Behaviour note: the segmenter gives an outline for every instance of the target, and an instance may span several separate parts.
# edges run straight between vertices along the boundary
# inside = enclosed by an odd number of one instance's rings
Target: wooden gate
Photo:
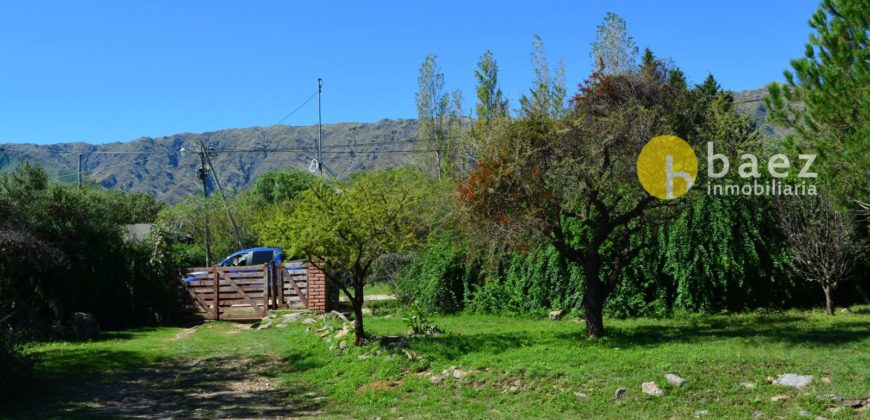
[[[225,319],[229,320],[258,319],[267,315],[270,309],[285,308],[308,308],[307,279],[307,270],[298,262],[288,262],[275,265],[269,263],[259,266],[233,267],[201,267],[186,269],[182,276],[182,282],[196,311],[205,314],[205,318],[214,320]]]

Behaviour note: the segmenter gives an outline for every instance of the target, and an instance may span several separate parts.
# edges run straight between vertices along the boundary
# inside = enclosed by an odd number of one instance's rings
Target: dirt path
[[[89,417],[170,418],[294,418],[317,416],[322,398],[313,393],[298,389],[290,390],[283,388],[270,373],[277,371],[278,361],[225,358],[211,358],[180,364],[162,364],[140,369],[118,378],[111,378],[82,388],[78,400],[61,411],[71,414]]]

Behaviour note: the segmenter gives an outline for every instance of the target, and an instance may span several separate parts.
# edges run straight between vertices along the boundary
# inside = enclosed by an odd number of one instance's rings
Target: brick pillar
[[[327,281],[326,276],[322,271],[309,262],[306,263],[307,279],[308,309],[315,312],[321,313],[330,311],[332,308],[330,304],[329,294],[328,292],[330,288]]]

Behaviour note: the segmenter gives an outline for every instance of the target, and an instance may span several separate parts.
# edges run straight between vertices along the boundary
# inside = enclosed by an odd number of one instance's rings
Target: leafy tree
[[[257,177],[251,189],[252,194],[262,203],[269,205],[281,203],[295,198],[298,194],[307,189],[316,182],[316,177],[311,173],[293,169],[289,169],[283,171],[266,173]]]
[[[508,100],[504,98],[501,90],[498,85],[498,66],[491,51],[486,51],[480,58],[477,65],[479,67],[475,71],[475,77],[477,84],[475,89],[477,98],[476,111],[478,122],[485,122],[495,119],[508,117],[508,113],[509,109]]]
[[[658,77],[648,79],[637,73],[607,74],[600,70],[594,73],[573,99],[571,114],[561,120],[534,113],[515,121],[490,135],[497,137],[461,188],[461,196],[470,211],[493,236],[499,235],[513,242],[531,236],[548,241],[569,261],[582,267],[584,281],[583,302],[588,335],[593,339],[604,335],[602,311],[607,298],[617,285],[622,271],[649,243],[640,242],[638,234],[650,222],[667,216],[662,203],[641,190],[637,181],[635,163],[641,148],[655,135],[666,133],[697,141],[701,140],[684,131],[691,117],[682,106],[690,95],[684,83],[672,83],[664,68]]]
[[[430,54],[425,59],[421,66],[418,81],[419,89],[416,95],[416,101],[418,114],[420,141],[426,148],[424,155],[424,167],[431,166],[427,158],[430,153],[434,153],[436,161],[435,173],[440,181],[444,172],[450,173],[454,169],[455,147],[461,125],[462,114],[461,109],[462,94],[457,90],[450,94],[444,91],[444,76],[437,62],[437,56]]]
[[[347,296],[353,307],[356,344],[361,346],[365,341],[362,307],[364,301],[363,289],[375,262],[384,255],[402,252],[415,245],[421,233],[421,216],[427,207],[423,205],[427,181],[420,173],[405,169],[362,173],[347,182],[319,183],[299,195],[299,202],[291,214],[279,217],[269,223],[270,227],[261,232],[263,242],[284,247],[294,253],[306,256],[310,262],[323,270],[330,282]]]
[[[597,27],[596,39],[592,45],[591,57],[595,66],[602,65],[604,73],[610,75],[626,74],[635,70],[638,50],[633,38],[628,34],[626,21],[613,12],[608,12],[602,24]],[[645,50],[645,61],[652,58],[651,51]]]
[[[805,57],[790,61],[792,69],[784,72],[786,83],[769,85],[769,96],[765,100],[770,121],[795,130],[788,143],[804,152],[814,148],[819,154],[819,163],[824,169],[822,182],[829,182],[842,203],[857,204],[870,202],[870,177],[866,177],[866,170],[870,165],[870,55],[870,11],[865,2],[842,0],[824,0],[809,22],[810,27],[816,31],[810,35],[806,48]]]
[[[560,61],[559,65],[554,70],[552,75],[544,49],[543,41],[540,35],[534,34],[533,39],[533,50],[531,54],[531,59],[535,74],[535,79],[529,96],[520,97],[521,114],[525,116],[552,117],[557,118],[565,114],[565,99],[567,92],[565,85],[565,71],[564,62]]]

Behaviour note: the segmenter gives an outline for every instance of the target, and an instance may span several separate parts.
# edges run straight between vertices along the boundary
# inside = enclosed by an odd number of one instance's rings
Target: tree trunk
[[[362,282],[357,280],[355,275],[354,288],[354,298],[351,302],[353,307],[354,315],[355,343],[357,346],[361,346],[365,344],[365,336],[363,320],[362,307],[364,300],[363,290],[364,286]]]
[[[358,303],[356,299],[353,302],[354,319],[355,339],[355,343],[357,346],[361,346],[365,344],[365,336],[363,320],[362,307],[362,299],[359,299]]]
[[[604,287],[599,278],[599,265],[594,263],[587,262],[584,266],[584,293],[583,302],[587,333],[588,339],[597,339],[603,337],[605,332],[603,321],[603,305],[606,298],[606,293]]]
[[[826,302],[826,306],[828,315],[834,315],[834,306],[831,294],[832,292],[831,288],[832,287],[824,285],[823,288],[825,296]]]

